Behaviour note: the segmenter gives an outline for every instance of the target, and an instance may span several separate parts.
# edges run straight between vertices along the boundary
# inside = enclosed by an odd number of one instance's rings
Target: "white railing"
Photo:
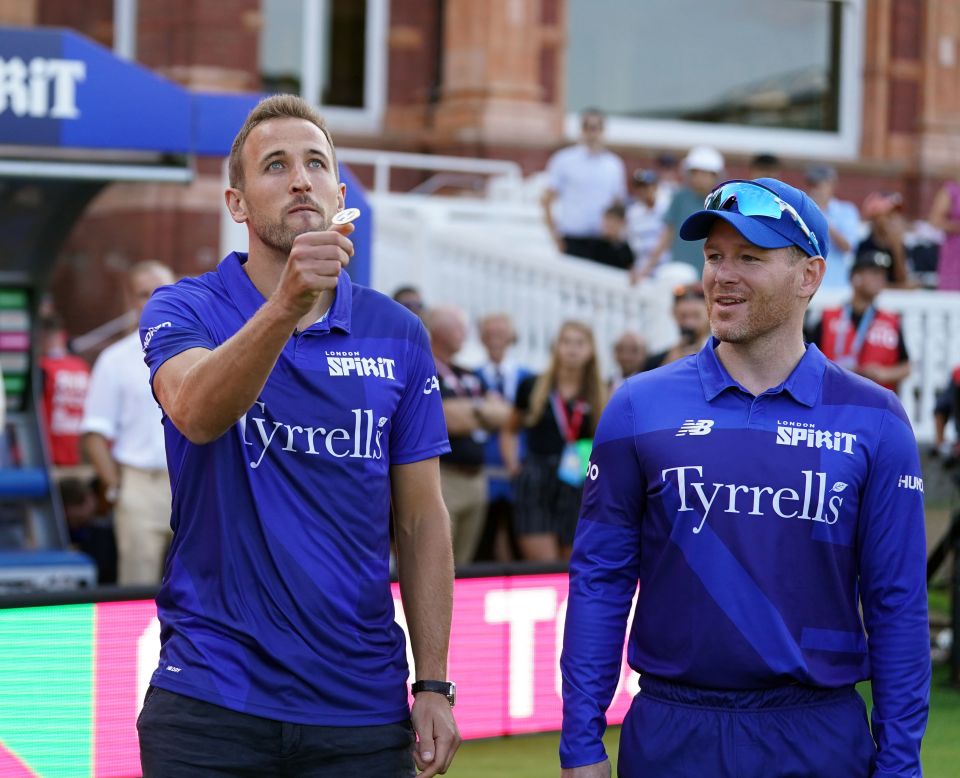
[[[621,271],[557,254],[543,225],[539,208],[532,204],[504,206],[488,201],[402,195],[374,195],[374,286],[389,294],[400,285],[411,284],[420,288],[428,304],[451,303],[464,307],[473,323],[484,314],[503,310],[512,316],[519,335],[514,357],[535,369],[542,366],[559,323],[568,318],[582,319],[593,326],[604,371],[612,373],[611,351],[614,340],[627,328],[643,334],[651,352],[667,348],[675,341],[676,331],[670,312],[672,286],[690,279],[688,266],[680,266],[658,281],[632,288]],[[951,367],[960,364],[960,293],[913,291],[886,291],[879,301],[881,307],[902,314],[905,341],[914,367],[911,376],[902,383],[900,397],[920,441],[933,441],[933,408],[936,394],[946,382]],[[812,313],[842,300],[843,293],[825,289],[813,299]],[[483,354],[475,339],[470,340],[461,357],[465,364],[478,363]]]
[[[390,192],[391,171],[396,168],[426,171],[436,171],[444,174],[457,173],[497,178],[513,184],[513,188],[518,189],[522,186],[523,178],[521,166],[512,161],[390,151],[350,148],[337,149],[338,160],[348,164],[351,168],[369,166],[373,168],[373,192],[377,194]]]

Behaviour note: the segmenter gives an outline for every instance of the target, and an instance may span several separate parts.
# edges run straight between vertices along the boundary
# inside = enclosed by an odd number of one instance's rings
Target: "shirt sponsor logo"
[[[326,351],[329,376],[347,376],[354,375],[362,377],[375,377],[396,380],[394,373],[395,360],[382,357],[365,357],[355,351]]]
[[[440,392],[440,385],[438,377],[435,375],[427,379],[426,379],[423,391],[423,395],[428,395],[435,391]]]
[[[592,481],[596,481],[599,475],[599,469],[597,465],[592,462],[588,462],[587,471],[586,477]]]
[[[918,491],[922,493],[924,492],[924,486],[922,477],[907,475],[901,475],[898,481],[898,487],[901,488]]]
[[[687,418],[675,434],[677,436],[695,435],[700,436],[709,435],[715,422],[712,420],[706,419],[694,420]]]
[[[254,449],[253,458],[247,462],[252,470],[260,467],[268,450],[272,449],[278,453],[295,453],[320,456],[325,455],[340,459],[346,458],[379,460],[383,458],[382,436],[389,419],[383,416],[378,417],[372,409],[355,408],[350,411],[351,418],[340,426],[314,424],[310,426],[289,423],[269,418],[265,402],[257,401],[248,413],[238,421],[244,444]]]
[[[811,448],[834,450],[849,454],[853,454],[853,444],[857,438],[856,434],[821,430],[811,423],[778,420],[776,444],[798,447],[803,446]]]
[[[840,482],[833,484],[829,497],[827,491],[827,473],[801,469],[804,490],[800,492],[790,487],[750,486],[738,484],[713,482],[708,485],[705,480],[695,480],[703,477],[703,467],[693,465],[663,469],[661,475],[663,482],[675,485],[680,499],[679,513],[691,511],[702,512],[699,524],[691,529],[695,535],[700,533],[711,510],[737,515],[758,516],[776,515],[781,518],[813,521],[831,525],[837,522],[843,500],[839,493],[847,489],[847,484]]]
[[[145,352],[154,336],[160,329],[173,327],[171,321],[166,321],[148,329],[144,336],[142,350]]]

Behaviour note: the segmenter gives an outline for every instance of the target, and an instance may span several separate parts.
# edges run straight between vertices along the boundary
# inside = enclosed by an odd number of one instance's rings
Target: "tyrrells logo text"
[[[696,511],[701,513],[700,523],[692,529],[694,534],[700,533],[711,509],[729,514],[753,516],[766,516],[772,514],[782,518],[814,521],[832,525],[837,522],[843,499],[840,495],[848,486],[842,482],[834,483],[830,490],[831,496],[827,496],[827,473],[801,470],[804,484],[802,494],[789,487],[752,486],[712,482],[708,485],[703,479],[703,468],[699,466],[682,466],[664,469],[661,474],[662,481],[674,483],[680,498],[679,512]]]
[[[388,419],[382,416],[375,421],[375,412],[370,409],[353,409],[348,417],[339,424],[326,424],[322,426],[316,421],[310,426],[288,423],[269,418],[265,402],[257,401],[248,413],[238,421],[244,443],[253,449],[249,464],[252,470],[260,466],[267,451],[272,448],[279,453],[296,453],[308,455],[327,455],[339,459],[345,458],[378,460],[383,458],[381,438]]]

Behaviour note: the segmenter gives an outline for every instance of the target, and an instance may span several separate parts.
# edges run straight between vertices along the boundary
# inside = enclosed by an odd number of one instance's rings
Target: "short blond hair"
[[[255,127],[266,121],[285,118],[302,119],[315,125],[325,136],[330,146],[334,175],[339,179],[335,148],[332,137],[321,114],[314,107],[298,96],[289,94],[279,94],[267,97],[261,100],[248,115],[243,125],[234,140],[230,151],[228,167],[229,183],[231,188],[241,189],[244,182],[244,173],[241,155],[246,139]]]

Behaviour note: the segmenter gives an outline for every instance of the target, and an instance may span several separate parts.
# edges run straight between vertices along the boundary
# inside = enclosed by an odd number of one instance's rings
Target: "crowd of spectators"
[[[490,313],[475,323],[485,358],[476,370],[456,361],[472,326],[463,311],[447,304],[428,307],[416,286],[397,288],[393,299],[423,319],[431,340],[452,451],[441,459],[443,493],[451,516],[456,564],[462,566],[477,561],[562,560],[569,554],[594,425],[609,395],[630,376],[696,353],[710,336],[702,285],[692,283],[674,288],[671,310],[679,337],[668,349],[651,352],[642,332],[623,331],[612,347],[613,374],[601,377],[594,333],[588,323],[567,320],[555,334],[544,370],[538,374],[511,356],[518,337],[508,313]],[[42,418],[72,541],[97,560],[102,582],[156,583],[170,534],[167,522],[169,497],[159,410],[149,391],[135,331],[103,352],[94,367],[71,351],[62,323],[48,304],[40,311]],[[859,206],[838,196],[841,180],[835,167],[821,162],[793,172],[773,153],[758,153],[744,166],[749,179],[796,176],[827,218],[831,244],[822,289],[841,291],[847,300],[808,323],[807,338],[832,359],[893,390],[910,373],[910,361],[898,317],[875,306],[884,288],[960,289],[960,181],[947,181],[937,193],[927,220],[910,223],[904,197],[898,192],[872,191]],[[698,145],[680,157],[665,152],[629,173],[622,159],[605,145],[603,113],[590,109],[581,116],[581,142],[556,152],[548,162],[543,206],[545,221],[559,252],[626,271],[629,284],[643,285],[669,263],[686,263],[699,275],[703,267],[702,245],[678,239],[679,226],[729,174],[727,162],[717,149]],[[937,450],[948,459],[959,455],[946,429],[960,402],[960,367],[940,395],[936,411]],[[155,286],[172,281],[172,273],[159,263],[143,263],[130,271],[131,306],[139,312]]]

